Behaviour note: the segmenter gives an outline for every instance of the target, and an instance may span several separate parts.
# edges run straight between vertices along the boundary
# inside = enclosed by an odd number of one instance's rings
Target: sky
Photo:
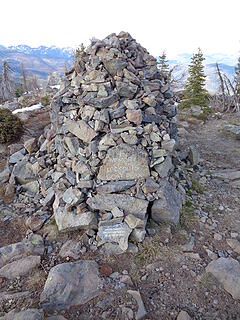
[[[81,43],[88,44],[90,39],[94,37],[101,39],[114,32],[127,31],[152,54],[156,56],[165,50],[169,58],[181,53],[195,53],[199,46],[205,54],[222,53],[229,55],[240,53],[240,25],[239,20],[240,0],[136,0],[52,0],[0,0],[0,45],[12,45],[25,44],[35,47],[42,45],[50,46],[54,45],[62,47],[68,46],[75,47]]]

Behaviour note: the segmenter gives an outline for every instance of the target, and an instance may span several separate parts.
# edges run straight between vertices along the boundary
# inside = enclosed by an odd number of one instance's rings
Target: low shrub
[[[51,103],[50,98],[48,95],[45,96],[40,99],[41,104],[46,107],[46,106],[50,105],[50,101]]]
[[[23,131],[23,127],[21,122],[19,118],[17,116],[13,115],[11,111],[7,109],[0,109],[0,143],[3,143],[14,142],[19,140]]]

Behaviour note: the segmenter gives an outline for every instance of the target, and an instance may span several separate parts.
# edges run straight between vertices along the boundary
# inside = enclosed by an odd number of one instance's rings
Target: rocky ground
[[[214,319],[229,320],[240,319],[240,251],[239,184],[240,176],[239,159],[240,143],[235,137],[224,130],[226,124],[236,124],[239,118],[235,115],[226,115],[222,117],[212,117],[205,123],[180,112],[180,144],[186,146],[197,146],[200,151],[200,163],[194,168],[185,168],[191,177],[189,194],[178,226],[172,229],[168,226],[149,223],[147,228],[148,236],[139,247],[138,253],[133,245],[133,253],[110,256],[104,255],[92,246],[85,234],[77,232],[59,234],[55,224],[51,220],[41,229],[34,234],[29,231],[26,216],[19,216],[17,212],[13,212],[6,206],[1,205],[0,232],[0,313],[0,319],[105,319]],[[68,305],[73,301],[82,305],[68,309]],[[40,309],[44,305],[45,313]]]

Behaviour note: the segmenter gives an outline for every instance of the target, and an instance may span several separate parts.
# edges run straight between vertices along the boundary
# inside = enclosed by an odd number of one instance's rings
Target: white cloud
[[[154,55],[160,54],[165,49],[169,57],[181,52],[194,52],[200,46],[204,53],[221,52],[229,54],[239,51],[240,47],[239,23],[240,1],[236,0],[163,0],[120,0],[116,1],[110,0],[91,0],[87,1],[77,0],[43,0],[39,1],[27,0],[1,0],[0,43],[5,45],[26,44],[33,46],[43,45],[74,46],[78,45],[82,42],[87,43],[91,37],[102,38],[113,32],[127,31]]]

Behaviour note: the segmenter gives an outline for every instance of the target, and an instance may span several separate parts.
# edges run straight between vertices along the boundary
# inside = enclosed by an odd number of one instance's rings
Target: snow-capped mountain
[[[7,51],[22,53],[30,55],[33,55],[41,57],[44,56],[55,58],[64,58],[68,59],[72,57],[74,53],[74,49],[69,47],[60,48],[55,46],[45,47],[47,46],[41,46],[34,48],[31,47],[27,45],[16,45],[18,46],[13,46],[5,47],[1,46],[0,49],[3,48]]]
[[[64,69],[72,65],[74,54],[74,49],[69,47],[61,48],[54,46],[49,47],[45,46],[40,46],[36,48],[33,48],[27,45],[23,45],[11,46],[7,47],[0,45],[0,67],[2,60],[7,60],[11,68],[14,72],[17,78],[21,71],[21,65],[23,64],[24,68],[28,74],[33,74],[38,76],[42,78],[46,78],[52,72],[56,71],[63,74]]]

